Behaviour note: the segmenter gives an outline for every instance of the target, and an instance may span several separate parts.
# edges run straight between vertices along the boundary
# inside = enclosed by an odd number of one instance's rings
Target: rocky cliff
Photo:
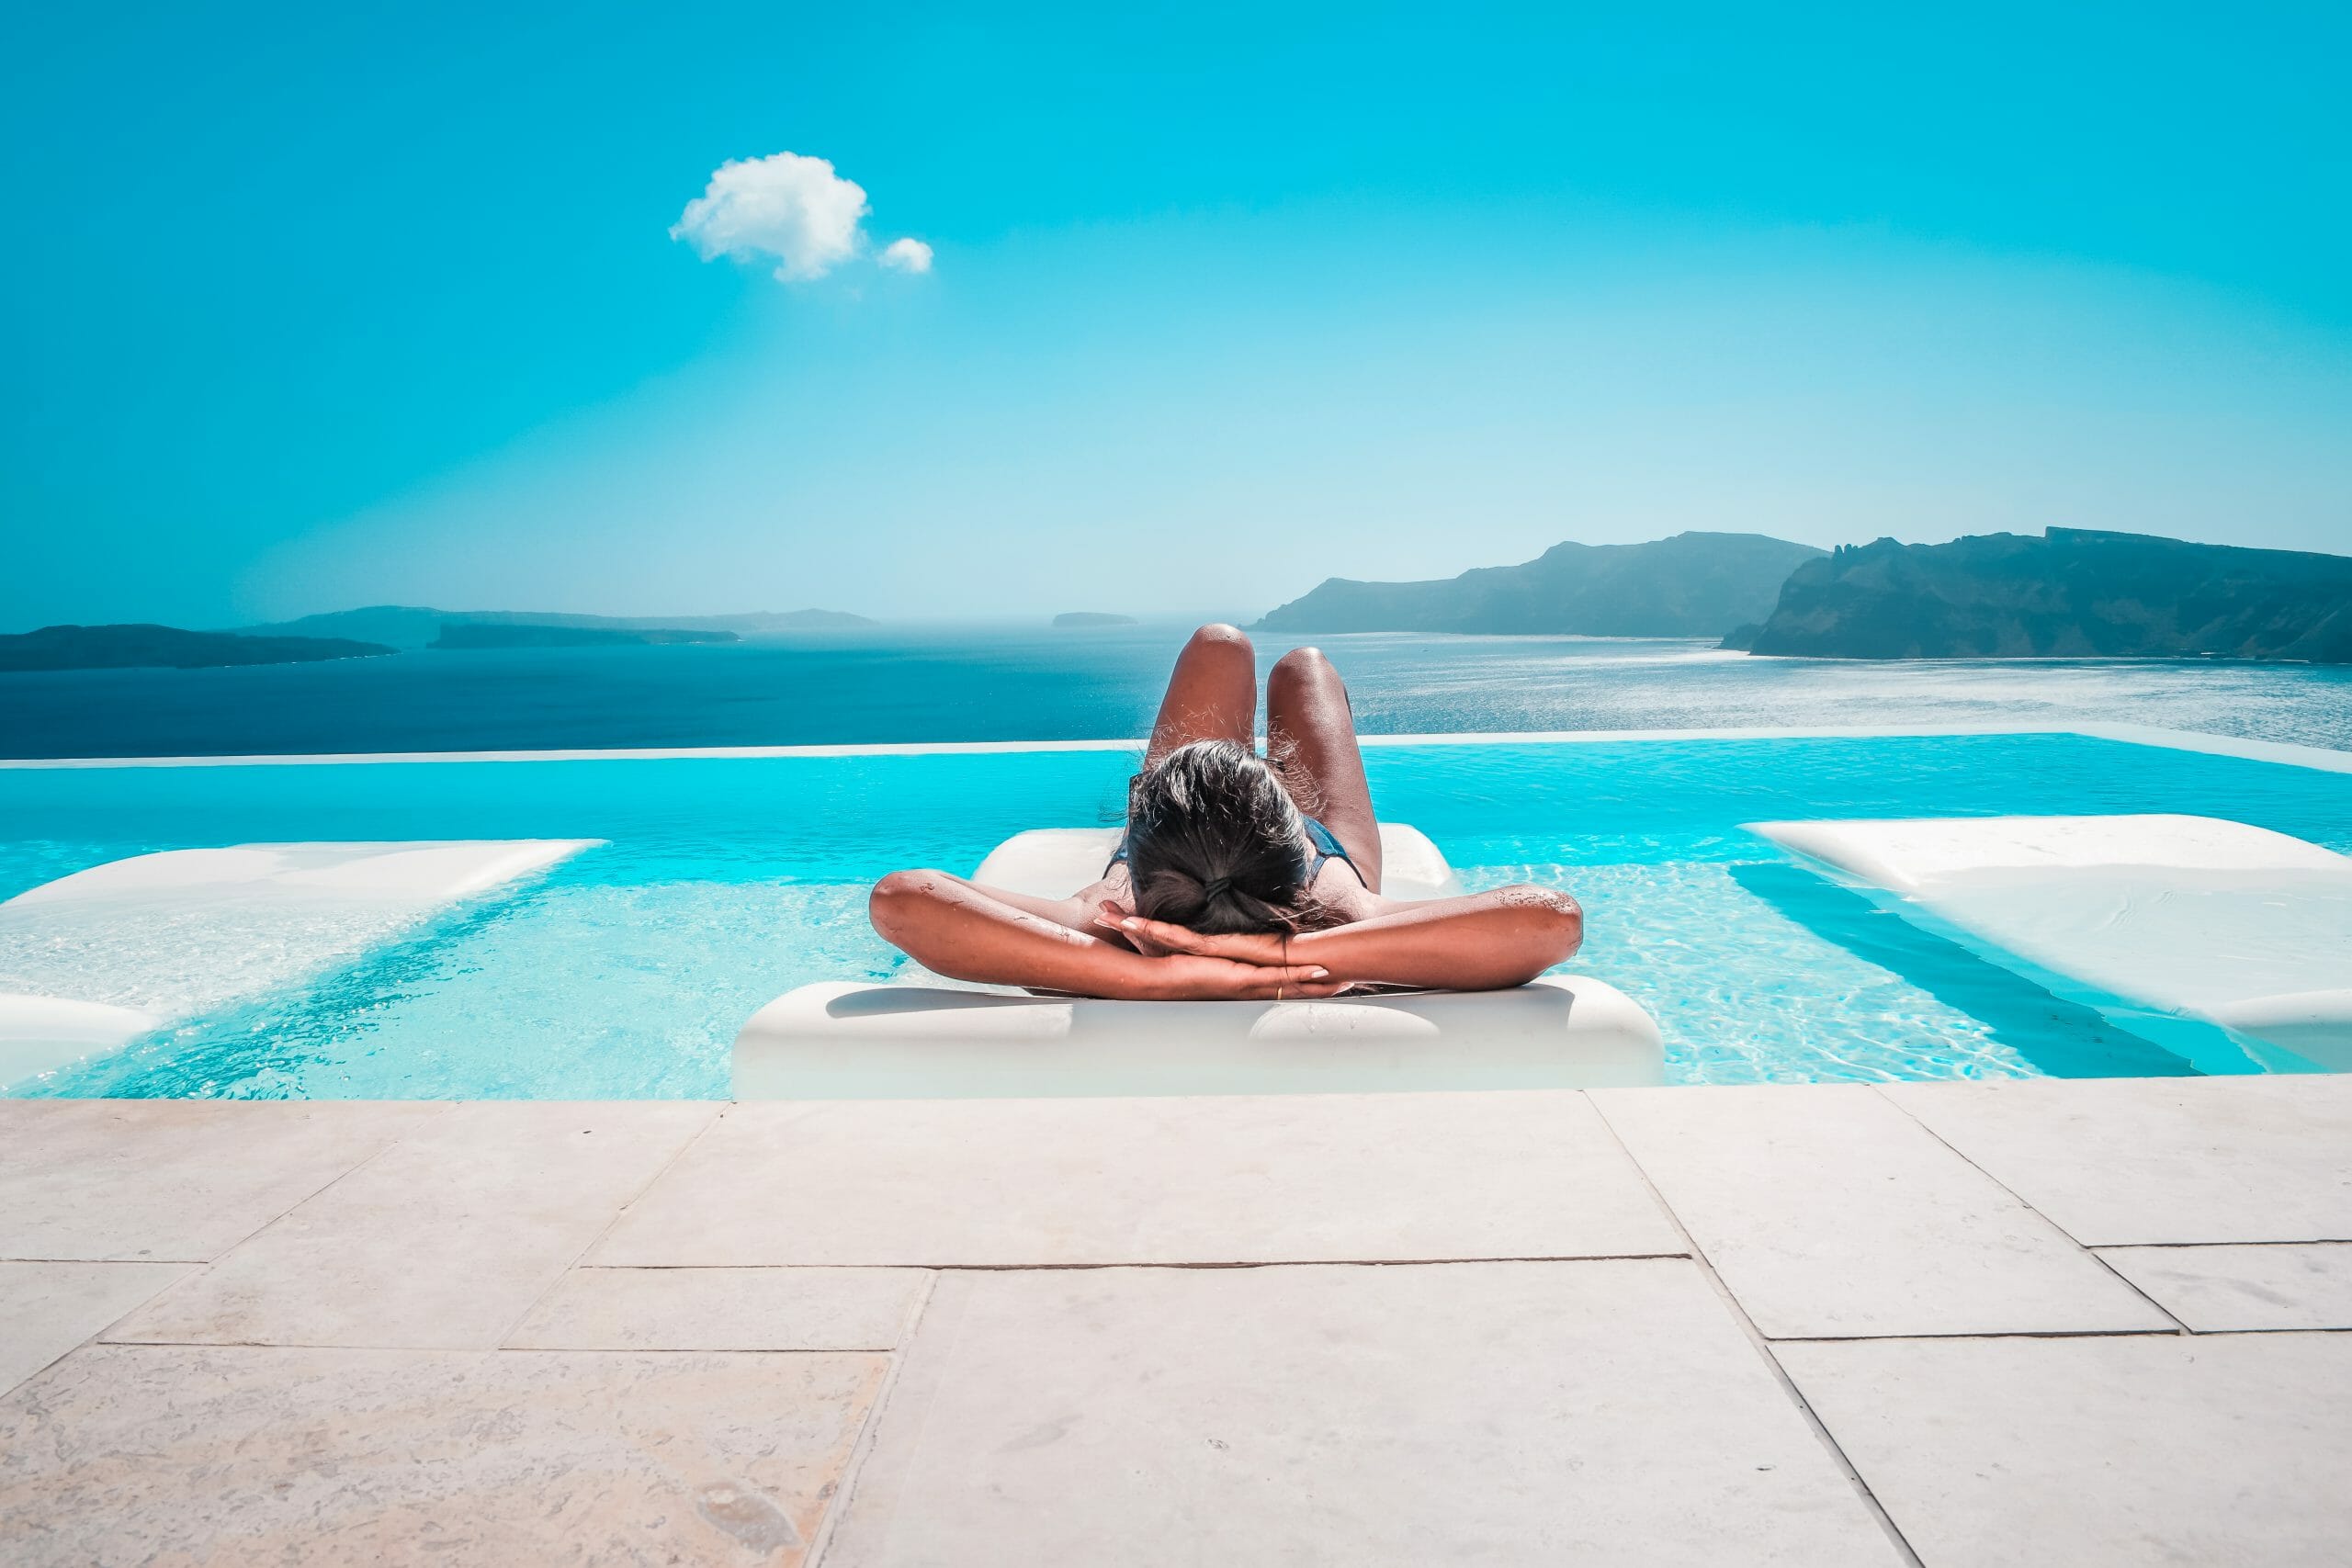
[[[1999,534],[1923,547],[1883,539],[1807,562],[1794,570],[1749,647],[1755,654],[1873,659],[2057,657],[2214,657],[2352,662],[2352,558],[2201,544],[2128,534],[2052,527],[2044,537]]]

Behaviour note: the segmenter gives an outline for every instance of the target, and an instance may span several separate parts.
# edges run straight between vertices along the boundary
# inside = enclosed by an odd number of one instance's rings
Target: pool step
[[[2286,834],[2227,819],[2167,813],[2095,816],[1784,821],[1750,824],[1750,829],[1856,882],[1894,896],[1898,912],[1940,923],[2060,980],[2176,1016],[2221,1025],[2239,1037],[2225,1055],[2193,1050],[2189,1060],[2203,1072],[2352,1070],[2352,859]]]
[[[602,842],[592,839],[256,844],[159,852],[101,863],[0,901],[0,1088],[119,1046],[153,1030],[211,1013],[347,962],[457,903],[496,890]]]

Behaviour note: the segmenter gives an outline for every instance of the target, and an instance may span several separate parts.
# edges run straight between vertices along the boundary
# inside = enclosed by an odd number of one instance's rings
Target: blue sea
[[[1131,738],[1146,731],[1184,624],[1079,629],[1018,625],[884,627],[711,646],[410,653],[332,663],[200,671],[116,671],[0,675],[0,757],[88,757],[674,747]],[[1361,728],[1371,734],[1848,725],[1992,725],[2132,722],[2352,750],[2352,668],[2179,661],[2049,660],[1883,664],[1749,658],[1687,640],[1355,635],[1318,639],[1350,681]],[[1260,650],[1268,661],[1301,639],[1267,637]]]

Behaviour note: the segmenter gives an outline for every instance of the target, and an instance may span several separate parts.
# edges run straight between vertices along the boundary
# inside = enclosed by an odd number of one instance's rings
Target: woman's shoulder
[[[1354,923],[1374,918],[1386,911],[1395,902],[1367,889],[1351,863],[1336,858],[1322,865],[1310,890],[1317,905],[1336,924]]]

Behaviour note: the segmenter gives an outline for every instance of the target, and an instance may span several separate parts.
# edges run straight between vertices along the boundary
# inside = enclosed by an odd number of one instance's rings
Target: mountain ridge
[[[1306,594],[1270,611],[1255,624],[1258,629],[1284,632],[1395,631],[1513,635],[1543,634],[1645,637],[1720,637],[1736,626],[1765,618],[1791,570],[1826,553],[1815,547],[1756,534],[1689,531],[1663,539],[1626,545],[1589,545],[1565,540],[1531,562],[1474,569],[1449,579],[1379,583],[1331,577]]]
[[[505,610],[447,611],[424,606],[374,605],[237,628],[234,636],[353,636],[403,650],[425,649],[440,637],[443,626],[469,625],[559,627],[633,632],[662,631],[726,631],[745,637],[798,630],[837,629],[876,625],[872,619],[844,612],[820,609],[679,616],[615,616]]]
[[[192,669],[301,662],[391,655],[396,649],[387,645],[353,639],[291,637],[243,637],[234,633],[194,631],[148,623],[96,625],[57,625],[21,634],[0,635],[0,672],[47,672],[97,669]]]

